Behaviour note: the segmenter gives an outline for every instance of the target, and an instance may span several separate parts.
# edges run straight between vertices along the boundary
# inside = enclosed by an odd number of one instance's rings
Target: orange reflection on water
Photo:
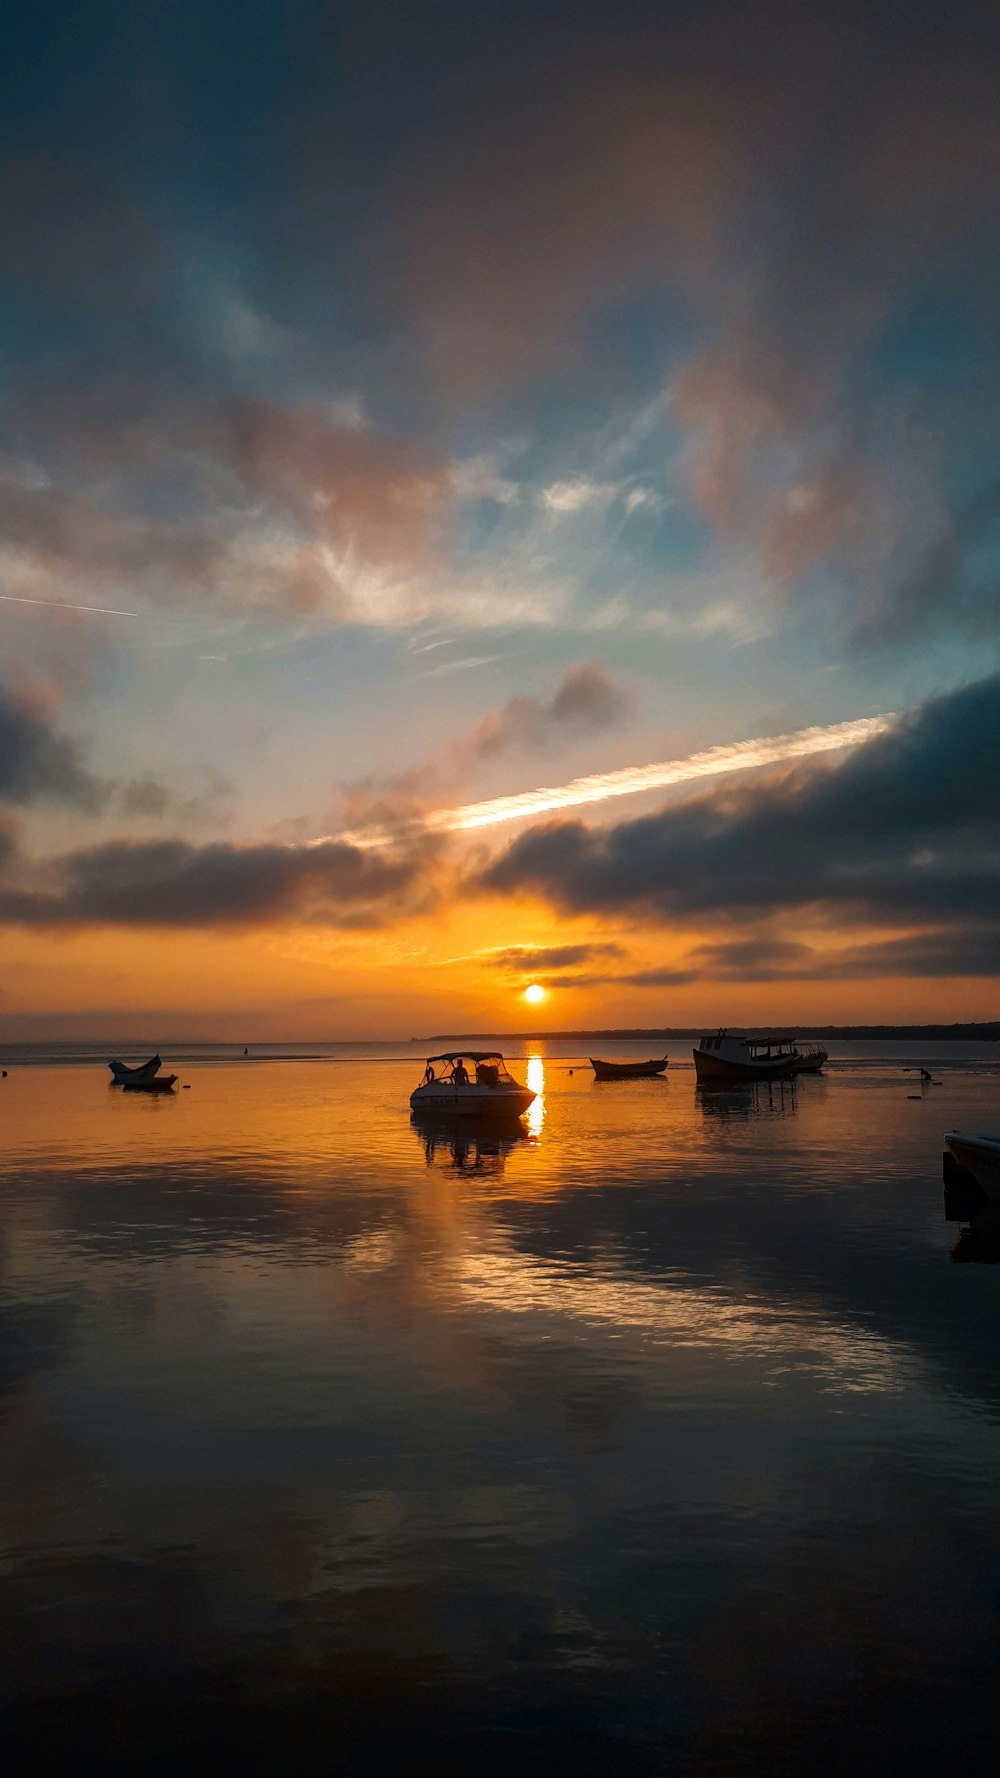
[[[540,1054],[531,1054],[527,1064],[527,1086],[537,1095],[525,1115],[525,1121],[532,1136],[537,1137],[541,1134],[545,1119],[545,1110],[544,1093],[545,1079],[544,1060]]]

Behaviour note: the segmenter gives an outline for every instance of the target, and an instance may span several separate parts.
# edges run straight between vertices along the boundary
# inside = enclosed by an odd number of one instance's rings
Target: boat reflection
[[[796,1116],[798,1083],[795,1077],[747,1083],[736,1086],[716,1087],[699,1083],[696,1087],[696,1100],[705,1118],[724,1121],[749,1119],[756,1116],[783,1118]]]
[[[425,1165],[468,1175],[495,1176],[502,1174],[509,1152],[533,1141],[533,1133],[526,1126],[526,1118],[492,1119],[487,1123],[473,1126],[467,1119],[441,1112],[412,1111],[411,1125],[424,1150]]]
[[[947,1221],[965,1223],[951,1252],[952,1260],[959,1263],[1000,1263],[1000,1209],[985,1194],[974,1179],[963,1180],[954,1179],[946,1185],[944,1195],[944,1214]]]

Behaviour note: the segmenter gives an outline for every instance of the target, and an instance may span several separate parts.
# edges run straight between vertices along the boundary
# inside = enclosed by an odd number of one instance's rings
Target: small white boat
[[[161,1057],[157,1054],[142,1064],[128,1065],[117,1059],[110,1060],[108,1064],[114,1082],[123,1084],[129,1080],[146,1080],[156,1076],[161,1066]]]
[[[412,1111],[449,1113],[464,1116],[496,1116],[519,1117],[533,1102],[537,1094],[516,1081],[509,1073],[500,1052],[480,1052],[463,1051],[446,1053],[428,1058],[423,1080],[409,1097]]]
[[[1000,1198],[1000,1138],[953,1131],[946,1134],[944,1140],[947,1149],[959,1167],[973,1178],[990,1198]]]
[[[818,1072],[827,1060],[827,1051],[819,1044],[802,1042],[793,1038],[731,1036],[724,1027],[713,1035],[702,1037],[693,1053],[698,1082],[709,1084],[731,1084],[739,1080],[754,1081],[793,1077],[804,1072]]]

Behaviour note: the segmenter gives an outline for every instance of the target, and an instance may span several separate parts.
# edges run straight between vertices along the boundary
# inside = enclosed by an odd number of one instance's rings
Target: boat
[[[174,1073],[166,1076],[145,1076],[141,1078],[130,1078],[121,1082],[123,1090],[128,1092],[165,1093],[172,1091],[178,1078]]]
[[[668,1058],[665,1056],[659,1059],[639,1060],[618,1062],[589,1058],[597,1080],[607,1080],[661,1076],[668,1066]]]
[[[714,1035],[702,1037],[693,1054],[698,1082],[709,1084],[729,1084],[741,1080],[749,1081],[788,1078],[807,1072],[818,1072],[827,1060],[827,1051],[819,1044],[802,1042],[792,1037],[755,1037],[729,1034],[725,1028],[720,1028]]]
[[[157,1054],[144,1063],[130,1066],[117,1059],[110,1060],[108,1064],[115,1083],[123,1083],[128,1080],[136,1080],[149,1079],[157,1074],[161,1066],[161,1057]]]
[[[820,1044],[813,1042],[805,1042],[797,1041],[796,1046],[799,1059],[794,1072],[798,1074],[805,1073],[819,1073],[828,1059],[828,1051]]]
[[[945,1157],[945,1175],[947,1183],[949,1172],[948,1165],[949,1155],[962,1173],[973,1178],[987,1197],[1000,1200],[1000,1138],[953,1131],[944,1136],[947,1153]]]
[[[529,1088],[518,1083],[509,1073],[500,1052],[476,1052],[466,1051],[440,1053],[427,1059],[423,1080],[410,1096],[411,1110],[425,1112],[439,1112],[463,1116],[496,1116],[519,1117],[535,1100],[536,1094]]]

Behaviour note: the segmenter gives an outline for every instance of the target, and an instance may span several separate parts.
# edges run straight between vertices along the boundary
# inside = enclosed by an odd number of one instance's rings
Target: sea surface
[[[692,1774],[987,1773],[1000,1764],[1000,1271],[990,1246],[945,1217],[940,1156],[947,1128],[1000,1132],[998,1046],[836,1044],[824,1076],[719,1092],[697,1090],[688,1045],[672,1042],[666,1079],[598,1084],[569,1044],[537,1044],[514,1067],[541,1095],[516,1135],[412,1123],[407,1099],[422,1070],[415,1051],[301,1046],[319,1059],[178,1047],[176,1094],[155,1099],[112,1089],[99,1047],[7,1054],[0,1093],[0,1740],[5,1771],[201,1772]],[[922,1060],[941,1085],[919,1086]]]

